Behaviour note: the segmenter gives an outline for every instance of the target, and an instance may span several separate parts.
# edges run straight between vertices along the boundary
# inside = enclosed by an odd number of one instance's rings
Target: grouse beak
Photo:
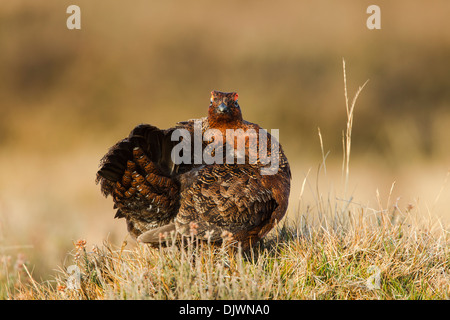
[[[221,103],[217,108],[217,110],[221,113],[225,113],[228,109],[227,105],[223,103]]]

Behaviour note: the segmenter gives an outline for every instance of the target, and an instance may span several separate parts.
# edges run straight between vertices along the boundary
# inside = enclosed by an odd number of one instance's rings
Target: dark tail
[[[114,207],[118,209],[115,218],[126,218],[130,233],[136,237],[142,233],[171,222],[176,214],[179,206],[179,184],[175,178],[178,168],[171,159],[171,151],[176,142],[171,142],[171,134],[174,129],[162,130],[150,125],[142,124],[133,129],[128,137],[116,143],[101,160],[96,182],[100,184],[104,196],[112,195],[114,202]]]
[[[110,148],[106,155],[100,160],[100,168],[97,173],[96,183],[100,183],[102,192],[106,196],[112,193],[117,182],[121,182],[127,168],[128,161],[135,161],[133,154],[133,150],[140,148],[147,158],[154,166],[158,175],[169,177],[173,175],[176,169],[171,157],[171,151],[174,144],[171,140],[171,131],[165,131],[161,130],[156,127],[146,124],[141,124],[134,128],[131,132],[128,137],[118,142]],[[145,172],[139,172],[141,175]],[[141,171],[138,166],[138,171]]]

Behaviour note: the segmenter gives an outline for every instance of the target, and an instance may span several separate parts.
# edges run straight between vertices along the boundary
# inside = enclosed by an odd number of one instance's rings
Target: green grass
[[[183,249],[173,243],[164,248],[150,248],[143,244],[130,249],[114,246],[107,242],[88,251],[87,246],[79,246],[70,253],[67,265],[61,267],[53,280],[40,283],[31,277],[16,278],[15,286],[2,294],[12,299],[450,299],[450,260],[448,231],[435,226],[431,229],[416,225],[407,217],[400,223],[393,224],[390,219],[380,217],[381,223],[372,223],[366,210],[352,210],[347,213],[356,215],[340,224],[314,226],[305,219],[299,224],[288,220],[259,245],[252,250],[244,253],[239,250],[230,250],[230,245],[215,247],[190,241]],[[74,274],[67,271],[67,266],[74,264],[80,269],[80,289],[71,289],[68,285],[69,278]],[[388,215],[384,212],[377,215]]]

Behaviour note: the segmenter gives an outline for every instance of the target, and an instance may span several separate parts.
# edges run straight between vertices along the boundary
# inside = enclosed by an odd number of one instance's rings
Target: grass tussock
[[[117,248],[107,241],[100,247],[95,246],[88,251],[86,241],[78,241],[66,265],[60,268],[52,281],[39,283],[30,276],[6,294],[12,299],[450,299],[450,273],[449,233],[438,224],[425,226],[411,220],[412,211],[402,213],[394,206],[388,211],[373,213],[352,203],[340,216],[324,220],[322,224],[314,226],[311,219],[304,216],[297,222],[287,221],[257,247],[247,253],[232,249],[227,245],[216,247],[189,240],[184,248],[171,243],[168,247],[152,248],[145,245],[139,245],[131,249],[125,249],[125,244]]]

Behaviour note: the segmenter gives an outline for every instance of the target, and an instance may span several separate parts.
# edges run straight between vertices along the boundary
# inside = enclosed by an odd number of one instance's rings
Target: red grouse
[[[270,231],[283,217],[287,210],[291,176],[290,167],[282,149],[275,138],[256,124],[243,120],[237,94],[213,91],[207,117],[180,122],[173,128],[162,130],[147,124],[140,124],[132,130],[128,137],[116,143],[101,160],[96,182],[100,184],[104,195],[113,197],[116,218],[126,218],[129,233],[139,241],[158,246],[162,235],[174,231],[178,234],[190,236],[194,228],[196,237],[220,243],[225,235],[241,243],[243,248],[251,247]]]

